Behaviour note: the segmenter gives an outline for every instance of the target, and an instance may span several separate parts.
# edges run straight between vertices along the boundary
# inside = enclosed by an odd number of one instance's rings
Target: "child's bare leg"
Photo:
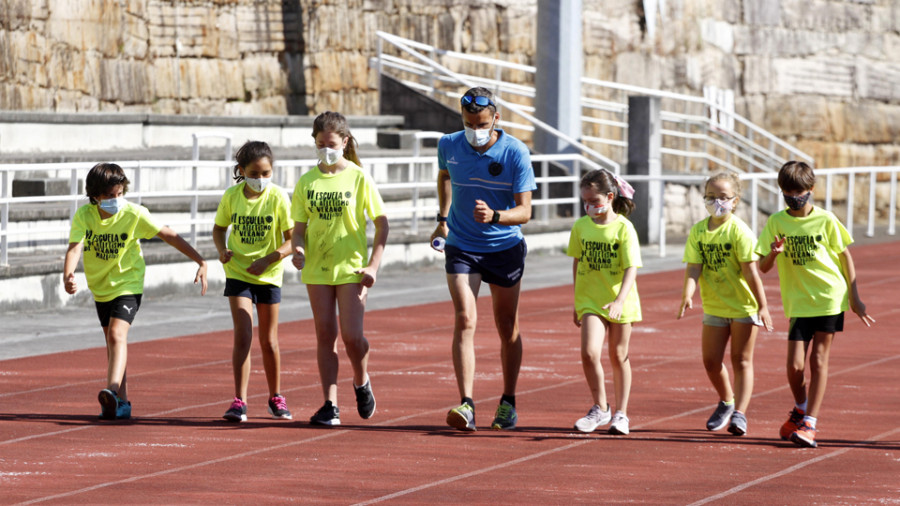
[[[787,377],[790,388],[796,404],[800,405],[807,401],[806,385],[805,380],[805,366],[807,343],[803,341],[788,341],[787,368]]]
[[[252,313],[253,307],[252,300],[246,297],[230,296],[229,301],[233,322],[234,329],[232,362],[234,378],[235,396],[247,402],[249,377],[251,368],[250,352],[252,341],[253,317]]]
[[[632,377],[630,361],[628,353],[632,323],[621,324],[613,323],[604,320],[604,324],[609,332],[609,354],[614,376],[617,403],[616,410],[626,413],[630,392]]]
[[[727,327],[717,327],[703,324],[701,338],[702,358],[705,370],[710,381],[722,401],[731,402],[734,398],[728,371],[723,362],[726,347],[731,330]],[[731,348],[734,349],[734,343]]]
[[[355,386],[363,386],[368,379],[367,366],[369,354],[369,343],[364,336],[364,316],[367,293],[367,289],[359,284],[346,284],[337,286],[337,298],[340,316],[340,322],[341,336],[353,369],[354,382]]]
[[[608,402],[605,389],[605,378],[601,360],[605,331],[605,327],[599,316],[591,314],[584,314],[582,318],[581,333],[581,360],[586,380],[590,390],[593,402],[604,410],[608,408]]]
[[[337,380],[339,364],[337,345],[338,326],[336,312],[336,293],[335,286],[327,285],[307,285],[307,289],[311,306],[313,312],[317,344],[317,361],[324,399],[337,405]]]
[[[269,398],[280,392],[280,352],[278,338],[278,324],[280,303],[274,304],[257,304],[257,311],[259,322],[259,339],[269,392]]]
[[[810,369],[809,398],[806,415],[814,418],[818,417],[818,412],[820,408],[824,397],[828,376],[828,367],[830,348],[833,341],[834,333],[820,332],[815,332],[812,342],[812,349],[810,353]]]
[[[127,401],[126,364],[127,366],[127,336],[131,325],[126,321],[114,317],[110,319],[109,326],[104,328],[108,354],[108,362],[107,389],[115,391],[120,399]]]
[[[731,349],[731,358],[734,375],[735,409],[745,414],[751,399],[754,383],[753,355],[758,328],[756,325],[744,323],[733,323],[731,327],[732,340]]]

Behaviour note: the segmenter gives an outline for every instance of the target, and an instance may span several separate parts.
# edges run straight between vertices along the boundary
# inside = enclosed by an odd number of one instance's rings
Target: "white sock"
[[[811,427],[811,428],[815,428],[816,426],[817,418],[816,418],[809,416],[804,416],[803,421],[805,423]]]
[[[807,405],[808,401],[804,401],[803,403],[799,404],[795,404],[795,407],[799,410],[804,412],[805,413],[807,409]]]

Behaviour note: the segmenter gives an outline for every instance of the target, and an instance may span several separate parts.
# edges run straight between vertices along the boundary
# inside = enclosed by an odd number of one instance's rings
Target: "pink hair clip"
[[[606,169],[602,169],[607,171],[615,180],[619,189],[619,194],[624,197],[629,199],[633,199],[634,194],[635,190],[629,183],[619,176]]]

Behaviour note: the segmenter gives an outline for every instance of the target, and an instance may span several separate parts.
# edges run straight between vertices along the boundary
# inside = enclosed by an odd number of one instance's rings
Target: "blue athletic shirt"
[[[451,204],[448,220],[449,234],[446,243],[465,251],[479,253],[503,251],[517,245],[523,238],[520,225],[511,226],[476,223],[473,214],[476,200],[484,200],[492,210],[507,210],[516,206],[514,194],[537,190],[528,148],[519,140],[497,128],[500,137],[484,154],[478,153],[466,140],[464,130],[443,136],[438,143],[438,155],[439,169],[449,172],[452,188]]]

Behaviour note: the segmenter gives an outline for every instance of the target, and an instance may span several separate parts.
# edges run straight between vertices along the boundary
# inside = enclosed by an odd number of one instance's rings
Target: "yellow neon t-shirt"
[[[139,239],[149,239],[157,235],[162,227],[152,220],[149,212],[145,207],[129,202],[126,206],[107,219],[101,219],[97,204],[85,204],[75,212],[69,238],[70,243],[84,242],[83,251],[83,264],[88,286],[97,302],[107,302],[123,295],[142,294],[145,270],[145,262],[143,257]]]
[[[775,236],[785,237],[785,251],[776,257],[782,301],[786,318],[836,315],[849,309],[847,283],[841,267],[840,254],[853,242],[848,232],[834,214],[814,206],[807,217],[793,217],[783,210],[770,216],[762,230],[756,250],[762,257],[769,253]]]
[[[281,187],[271,184],[254,200],[247,199],[243,192],[246,183],[242,182],[226,190],[219,204],[214,223],[221,227],[231,227],[227,243],[227,247],[235,253],[228,263],[223,264],[227,278],[235,279],[254,284],[267,284],[281,287],[283,278],[283,266],[281,261],[273,263],[259,276],[248,273],[247,269],[253,262],[274,252],[284,241],[284,232],[293,229],[293,222],[289,216],[288,198]]]
[[[700,291],[704,313],[724,318],[743,318],[758,313],[758,304],[741,269],[741,263],[749,263],[757,259],[754,249],[756,244],[754,235],[747,225],[735,215],[713,231],[708,230],[709,218],[700,221],[691,228],[684,253],[683,262],[702,265],[701,275],[699,281]]]
[[[606,225],[597,225],[588,215],[576,220],[571,231],[567,255],[579,259],[575,282],[575,309],[580,319],[585,313],[596,314],[612,322],[603,306],[613,301],[620,291],[625,269],[642,266],[639,241],[633,224],[623,216],[619,215],[614,222]],[[621,317],[616,323],[639,322],[642,318],[640,301],[636,281],[625,300]]]
[[[296,185],[292,199],[291,217],[298,223],[307,223],[305,242],[306,263],[301,275],[302,281],[307,284],[335,285],[360,282],[361,276],[355,272],[368,264],[368,249],[366,233],[366,215],[371,221],[383,214],[383,201],[370,177],[357,165],[350,163],[345,169],[336,174],[322,173],[317,166],[303,175]]]

